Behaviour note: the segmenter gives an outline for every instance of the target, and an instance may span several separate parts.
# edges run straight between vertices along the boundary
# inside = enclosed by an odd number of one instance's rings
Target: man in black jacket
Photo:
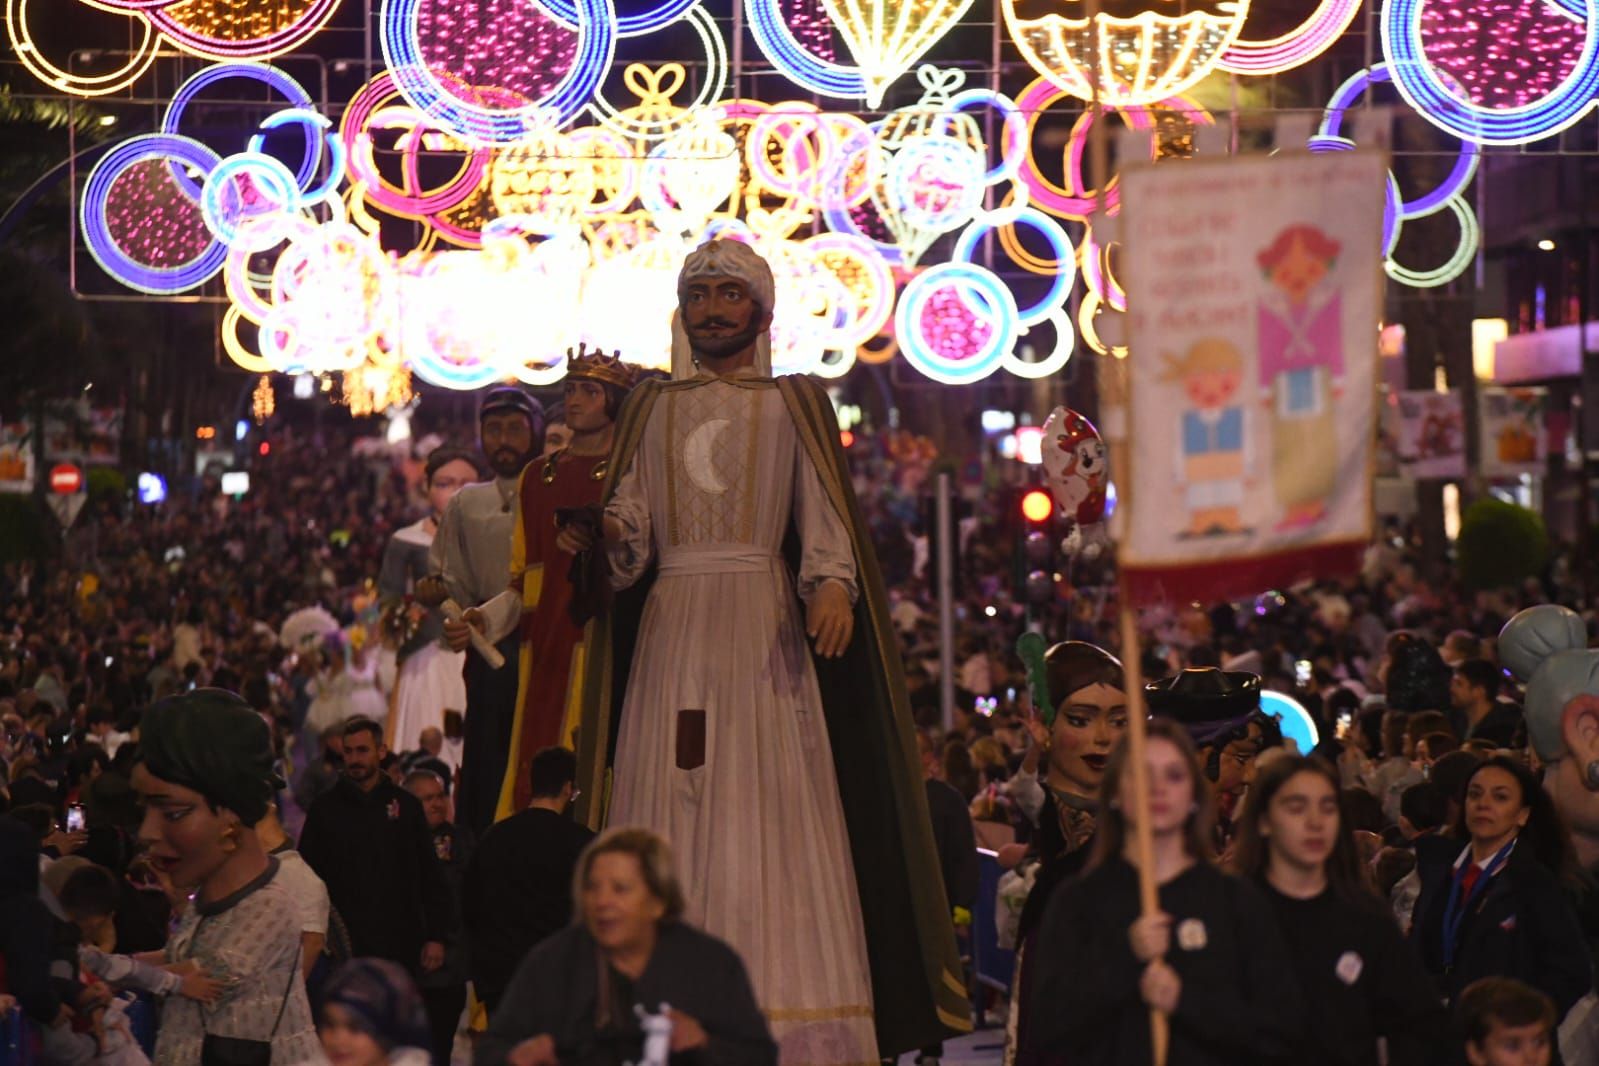
[[[357,717],[344,726],[344,768],[338,784],[311,805],[299,843],[299,853],[325,883],[332,903],[348,927],[354,955],[386,958],[415,972],[427,973],[439,969],[445,958],[444,942],[450,923],[450,896],[421,803],[378,769],[384,753],[379,724]]]
[[[493,825],[474,851],[463,885],[463,906],[474,989],[492,1014],[520,961],[536,944],[571,922],[572,882],[578,858],[594,834],[572,821],[568,813],[573,800],[576,760],[571,750],[550,747],[535,754],[530,767],[532,802],[528,809]]]

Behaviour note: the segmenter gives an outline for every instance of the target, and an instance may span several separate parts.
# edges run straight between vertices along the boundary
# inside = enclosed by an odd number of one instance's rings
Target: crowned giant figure
[[[803,376],[772,377],[770,335],[776,291],[771,268],[749,245],[713,239],[689,255],[678,278],[679,309],[673,321],[673,380],[644,382],[623,407],[608,473],[601,530],[615,588],[651,582],[640,618],[615,610],[597,628],[579,735],[581,813],[592,825],[644,825],[673,841],[688,894],[688,920],[732,944],[745,959],[785,1064],[866,1064],[929,1044],[971,1025],[929,820],[902,671],[878,567],[853,495],[832,404],[820,386]],[[589,547],[588,535],[568,531],[568,550]]]

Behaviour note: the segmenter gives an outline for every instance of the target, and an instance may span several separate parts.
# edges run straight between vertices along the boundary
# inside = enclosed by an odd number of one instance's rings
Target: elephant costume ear
[[[1552,655],[1560,652],[1586,649],[1587,643],[1586,627],[1580,616],[1568,608],[1555,605],[1540,605],[1520,611],[1502,629],[1498,640],[1500,662],[1522,683],[1530,683],[1541,664]]]

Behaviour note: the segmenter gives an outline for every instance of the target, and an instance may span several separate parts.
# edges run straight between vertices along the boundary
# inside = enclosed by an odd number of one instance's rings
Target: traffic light
[[[1054,523],[1056,509],[1052,496],[1043,489],[1034,487],[1018,490],[1016,505],[1021,520],[1016,524],[1015,594],[1018,599],[1033,609],[1051,603],[1055,594],[1055,547],[1057,540]]]
[[[1022,514],[1027,521],[1036,525],[1048,523],[1055,509],[1053,499],[1047,491],[1037,488],[1026,491],[1022,496],[1020,505]]]

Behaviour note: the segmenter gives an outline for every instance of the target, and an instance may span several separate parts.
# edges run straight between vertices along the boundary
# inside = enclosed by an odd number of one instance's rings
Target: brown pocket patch
[[[676,740],[676,767],[682,770],[694,770],[704,765],[706,750],[706,712],[702,710],[679,710],[677,717]]]

